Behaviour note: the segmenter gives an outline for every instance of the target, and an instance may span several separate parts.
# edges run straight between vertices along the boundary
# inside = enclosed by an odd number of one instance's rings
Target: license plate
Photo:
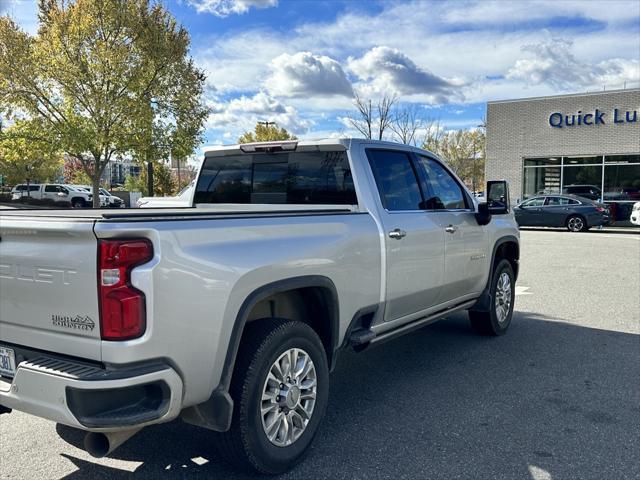
[[[0,347],[0,375],[11,377],[15,375],[16,366],[15,361],[15,354],[13,349],[8,348],[4,347]]]

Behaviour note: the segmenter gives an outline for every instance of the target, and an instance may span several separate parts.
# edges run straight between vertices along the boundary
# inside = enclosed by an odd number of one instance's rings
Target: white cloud
[[[461,24],[490,27],[497,25],[512,24],[520,22],[530,22],[552,18],[569,18],[574,17],[596,21],[607,22],[627,21],[630,17],[630,12],[635,8],[636,14],[640,12],[637,2],[628,0],[608,0],[604,2],[577,0],[564,0],[560,3],[556,0],[530,0],[525,4],[520,2],[490,1],[485,0],[473,2],[451,2],[442,12],[442,22],[449,24]]]
[[[219,17],[226,17],[232,14],[243,14],[249,11],[250,8],[255,8],[262,9],[277,6],[279,0],[188,0],[189,4],[195,7],[199,13],[211,13]]]
[[[329,57],[321,55],[315,55],[310,52],[299,52],[292,55],[284,53],[271,61],[272,75],[266,80],[265,85],[272,94],[286,97],[343,96],[351,97],[353,93],[352,87],[341,66],[337,61]]]
[[[262,80],[268,76],[270,71],[269,61],[274,58],[289,50],[285,40],[269,31],[253,29],[249,31],[240,33],[234,36],[221,38],[211,37],[204,43],[206,47],[195,50],[194,55],[197,65],[205,70],[208,85],[213,87],[219,92],[257,90]]]
[[[311,121],[302,118],[299,113],[294,107],[284,104],[265,92],[259,92],[252,96],[245,95],[226,101],[221,101],[214,99],[209,100],[208,105],[211,109],[211,113],[206,123],[206,129],[224,130],[223,138],[238,138],[244,131],[253,130],[257,121],[271,121],[293,133],[300,134],[307,132],[312,125]]]
[[[565,39],[553,39],[541,43],[525,45],[521,48],[527,57],[518,59],[508,71],[506,77],[512,80],[522,80],[527,84],[534,85],[547,84],[558,90],[563,91],[597,87],[607,84],[611,87],[622,86],[625,81],[632,83],[640,81],[640,61],[632,59],[613,58],[596,63],[588,63],[579,60],[572,51],[573,42]]]
[[[406,55],[397,49],[384,46],[376,46],[357,59],[350,57],[348,61],[348,69],[364,81],[371,83],[363,85],[365,89],[369,87],[378,92],[392,92],[402,95],[428,94],[434,103],[443,103],[456,94],[456,86],[451,82],[417,65]]]

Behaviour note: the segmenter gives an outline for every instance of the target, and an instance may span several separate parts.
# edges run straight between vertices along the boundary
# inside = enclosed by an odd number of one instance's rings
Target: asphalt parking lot
[[[521,274],[518,283],[515,315],[509,334],[498,339],[475,336],[468,327],[465,315],[458,315],[360,354],[343,354],[331,381],[331,399],[325,422],[306,460],[283,478],[290,479],[477,479],[619,479],[640,477],[640,235],[596,233],[573,234],[557,231],[526,231],[522,233]],[[0,417],[0,478],[35,479],[204,478],[245,479],[219,461],[208,443],[208,432],[177,421],[143,430],[114,453],[113,458],[97,460],[71,444],[81,445],[82,435],[56,424],[15,412]],[[71,443],[59,439],[57,431]]]

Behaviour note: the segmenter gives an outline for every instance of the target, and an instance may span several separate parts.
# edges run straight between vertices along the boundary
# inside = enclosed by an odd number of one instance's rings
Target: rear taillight
[[[130,239],[126,240],[99,240],[98,247],[98,284],[100,307],[100,316],[101,336],[102,340],[126,340],[138,337],[144,333],[146,326],[146,309],[144,293],[131,285],[131,270],[135,267],[148,262],[153,258],[153,248],[151,242],[145,239]]]
[[[596,209],[599,212],[604,212],[607,210],[603,207],[597,206]]]

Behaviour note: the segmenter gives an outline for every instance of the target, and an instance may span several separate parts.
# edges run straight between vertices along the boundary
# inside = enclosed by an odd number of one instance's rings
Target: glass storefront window
[[[605,163],[640,163],[640,155],[606,155],[605,158]]]
[[[556,165],[560,165],[560,157],[546,157],[544,158],[528,158],[524,160],[524,166],[537,166]]]
[[[636,165],[606,165],[604,179],[604,201],[640,201],[640,164]]]
[[[565,166],[569,165],[592,164],[602,164],[602,156],[584,156],[580,157],[563,157],[563,163]]]
[[[560,167],[530,167],[524,169],[524,179],[523,198],[527,198],[533,195],[551,193],[560,193],[560,179],[561,171]]]
[[[540,194],[557,193],[572,194],[598,201],[604,201],[609,205],[612,219],[615,225],[630,225],[629,219],[634,202],[640,202],[640,154],[630,154],[628,155],[600,155],[576,157],[558,157],[528,158],[524,159],[523,198],[528,198]]]
[[[580,166],[565,167],[563,171],[563,182],[562,193],[577,195],[594,200],[601,200],[602,166],[600,165],[582,165]]]

